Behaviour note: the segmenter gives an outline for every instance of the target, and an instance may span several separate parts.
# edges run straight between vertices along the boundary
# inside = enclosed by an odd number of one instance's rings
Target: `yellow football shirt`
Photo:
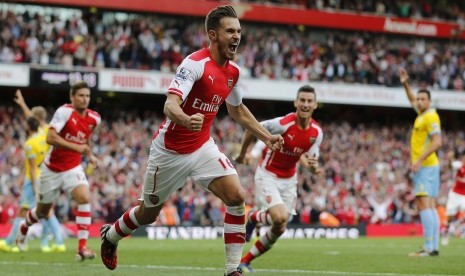
[[[36,168],[35,167],[36,172],[36,176],[39,177],[40,175],[40,171],[39,167],[43,161],[46,153],[47,153],[49,146],[46,142],[46,135],[42,132],[37,132],[26,140],[24,148],[26,157],[25,166],[25,172],[27,180],[31,180],[30,174],[31,170],[29,160],[35,158]]]
[[[428,147],[434,134],[441,134],[440,118],[435,109],[431,108],[420,114],[418,114],[413,127],[411,138],[411,159],[413,164],[418,160],[421,155]],[[422,166],[433,166],[439,164],[437,154],[434,152],[423,161]]]
[[[47,124],[43,125],[45,126],[39,127],[38,132],[40,134],[44,136],[44,140],[46,141],[46,139],[49,129],[50,126]],[[47,148],[46,152],[47,152],[50,146],[50,145],[46,143]]]

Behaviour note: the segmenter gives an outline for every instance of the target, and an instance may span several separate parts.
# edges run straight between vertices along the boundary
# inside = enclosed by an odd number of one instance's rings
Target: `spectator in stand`
[[[160,212],[159,219],[161,225],[170,226],[178,226],[180,223],[180,219],[176,206],[174,205],[172,200],[170,198],[165,204]]]
[[[458,43],[448,41],[371,33],[329,30],[320,30],[311,28],[272,26],[264,24],[248,23],[247,28],[250,34],[244,37],[242,46],[238,50],[237,62],[246,74],[254,78],[279,79],[292,79],[300,81],[313,80],[336,82],[342,81],[390,86],[399,86],[397,70],[400,64],[411,72],[413,84],[425,84],[440,89],[450,89],[461,91],[465,89],[465,67],[462,59],[464,48]],[[104,12],[105,21],[93,14],[84,14],[80,17],[63,18],[24,14],[16,14],[9,11],[0,15],[0,26],[4,26],[0,44],[0,62],[16,62],[37,63],[42,65],[55,64],[67,67],[78,66],[121,68],[128,68],[166,72],[173,72],[186,55],[205,46],[208,41],[207,37],[202,31],[201,20],[193,21],[181,16],[176,17],[160,15],[149,16],[133,14],[130,19],[119,21],[110,21],[111,12]],[[395,14],[399,11],[416,16],[429,13],[428,4],[420,8],[418,3],[385,3],[387,13]],[[374,11],[376,5],[351,5],[350,1],[338,7],[342,9],[351,9],[367,11]],[[452,4],[433,11],[439,12],[443,9],[451,9],[448,13],[463,20],[465,15]],[[298,45],[292,41],[299,41]]]
[[[389,208],[392,202],[392,198],[387,196],[384,199],[380,197],[381,196],[374,194],[376,195],[368,195],[367,200],[371,206],[373,210],[373,214],[370,221],[371,224],[378,224],[387,222],[387,221],[389,217]]]

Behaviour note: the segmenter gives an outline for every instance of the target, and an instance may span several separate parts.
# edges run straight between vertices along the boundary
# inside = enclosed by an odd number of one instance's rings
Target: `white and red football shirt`
[[[77,113],[71,104],[65,104],[57,109],[50,123],[50,128],[55,130],[59,136],[69,142],[77,144],[87,144],[90,136],[94,128],[100,124],[101,118],[97,112],[87,109],[85,116],[82,116]],[[76,167],[81,164],[82,155],[81,154],[73,150],[51,146],[49,151],[46,156],[44,162],[49,169],[56,172],[61,172],[69,170]]]
[[[281,134],[284,140],[284,144],[280,150],[273,151],[267,150],[260,166],[264,169],[270,172],[279,178],[289,178],[296,174],[296,166],[302,154],[308,153],[311,156],[319,156],[319,150],[323,137],[323,132],[319,125],[312,119],[308,128],[303,130],[298,124],[295,112],[284,116],[261,122],[262,124],[271,134]]]
[[[455,183],[452,189],[455,193],[462,195],[465,195],[465,164],[464,164],[460,161],[456,161],[451,164],[455,172],[456,170]]]
[[[225,66],[221,67],[214,61],[208,49],[205,48],[191,54],[185,58],[178,68],[176,75],[171,82],[167,93],[178,95],[183,101],[181,107],[184,113],[190,116],[197,113],[204,114],[204,122],[201,131],[197,132],[193,132],[182,126],[177,125],[168,118],[164,120],[155,136],[164,148],[183,154],[192,153],[202,146],[210,137],[210,129],[212,124],[221,104],[225,101],[232,105],[237,106],[242,103],[242,89],[240,83],[240,69],[238,65],[231,61],[227,62]]]

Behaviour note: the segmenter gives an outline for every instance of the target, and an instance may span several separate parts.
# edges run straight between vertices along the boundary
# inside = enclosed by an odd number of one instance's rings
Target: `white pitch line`
[[[336,271],[324,271],[302,270],[298,269],[294,270],[276,269],[254,269],[255,272],[262,272],[266,273],[273,272],[285,274],[304,274],[333,275],[351,275],[384,276],[461,276],[454,274],[413,274],[391,273],[386,273],[378,272],[380,273],[358,272]],[[206,267],[177,266],[149,265],[127,265],[121,264],[117,267],[129,268],[148,269],[164,269],[187,270],[197,270],[202,271],[206,270],[211,271],[224,271],[224,268]],[[76,264],[70,263],[55,263],[33,262],[22,262],[0,261],[0,265],[18,265],[41,266],[45,265],[62,266],[79,265],[77,262]],[[96,267],[103,267],[103,264],[89,264],[89,266]]]

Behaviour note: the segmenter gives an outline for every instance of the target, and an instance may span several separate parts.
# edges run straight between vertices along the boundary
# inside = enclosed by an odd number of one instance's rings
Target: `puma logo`
[[[72,122],[76,125],[77,124],[77,120],[75,118],[71,118]]]
[[[210,74],[208,77],[211,81],[212,83],[213,84],[215,76],[212,77]]]

